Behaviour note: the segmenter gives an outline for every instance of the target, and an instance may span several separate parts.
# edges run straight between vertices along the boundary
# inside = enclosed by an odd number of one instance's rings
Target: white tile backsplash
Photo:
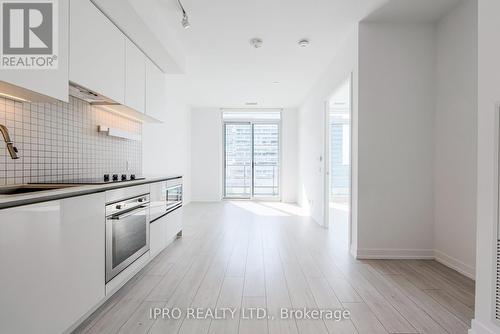
[[[99,133],[97,127],[102,124],[141,135],[143,124],[104,110],[78,99],[71,97],[69,103],[21,103],[0,97],[0,123],[7,127],[15,145],[19,150],[20,159],[11,160],[2,137],[0,144],[0,185],[17,184],[31,182],[61,181],[80,178],[101,177],[104,173],[133,174],[141,175],[142,171],[142,143],[138,141],[109,137],[104,133]]]

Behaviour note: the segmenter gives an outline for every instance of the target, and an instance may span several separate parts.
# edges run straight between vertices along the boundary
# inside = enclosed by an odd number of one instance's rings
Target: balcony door
[[[224,197],[230,199],[279,199],[280,193],[280,122],[271,122],[253,121],[246,122],[224,121]]]

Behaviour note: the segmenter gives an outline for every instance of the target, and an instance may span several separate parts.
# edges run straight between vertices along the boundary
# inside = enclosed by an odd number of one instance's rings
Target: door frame
[[[222,125],[222,191],[222,200],[242,200],[265,201],[281,201],[282,195],[282,170],[283,168],[282,163],[283,159],[282,156],[283,152],[282,147],[282,114],[280,111],[280,119],[276,121],[270,120],[246,119],[234,120],[236,121],[222,119],[222,115],[221,113]],[[252,126],[251,140],[252,150],[251,173],[252,173],[250,195],[249,197],[226,197],[226,149],[225,151],[226,144],[226,124],[248,124]],[[255,197],[254,192],[254,124],[276,124],[278,127],[278,168],[279,172],[278,185],[278,196],[270,197]]]
[[[323,163],[324,173],[324,220],[323,224],[326,229],[330,228],[330,212],[329,208],[330,202],[330,125],[330,101],[339,87],[347,81],[349,81],[349,100],[350,104],[349,108],[350,122],[350,130],[349,161],[350,166],[349,177],[349,194],[348,243],[350,249],[352,240],[352,202],[353,204],[352,195],[352,182],[353,140],[353,74],[351,71],[346,79],[340,82],[336,87],[334,91],[324,103],[324,159]]]

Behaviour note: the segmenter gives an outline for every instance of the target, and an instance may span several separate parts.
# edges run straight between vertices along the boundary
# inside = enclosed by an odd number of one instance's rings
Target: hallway
[[[295,206],[280,203],[224,202],[213,203],[192,203],[184,207],[184,227],[183,236],[166,249],[78,328],[75,333],[309,333],[448,333],[452,334],[467,333],[474,307],[474,282],[434,261],[412,260],[356,261],[344,250],[336,246],[332,234],[315,224]],[[153,308],[178,308],[183,311],[190,307],[209,309],[235,308],[238,312],[243,309],[262,308],[268,311],[267,319],[245,319],[240,316],[223,320],[201,319],[187,319],[184,312],[179,319],[151,318],[150,313]],[[334,310],[343,309],[350,311],[350,319],[339,321],[332,319],[280,319],[279,308]]]

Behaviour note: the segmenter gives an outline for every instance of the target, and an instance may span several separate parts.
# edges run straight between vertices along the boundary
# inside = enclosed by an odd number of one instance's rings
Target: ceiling
[[[386,22],[399,23],[403,22],[408,23],[429,23],[437,20],[464,0],[390,0],[366,17],[363,21],[374,22]]]
[[[245,107],[247,102],[257,102],[259,107],[297,107],[324,70],[332,60],[339,44],[355,23],[380,6],[385,0],[216,0],[208,1],[182,0],[192,26],[185,31],[180,24],[181,13],[176,0],[128,0],[149,27],[164,44],[171,43],[174,35],[185,54],[186,73],[182,75],[168,75],[168,86],[194,107]],[[248,41],[255,37],[263,39],[263,46],[258,49],[252,48]],[[310,39],[310,47],[300,48],[297,41],[304,38]]]

